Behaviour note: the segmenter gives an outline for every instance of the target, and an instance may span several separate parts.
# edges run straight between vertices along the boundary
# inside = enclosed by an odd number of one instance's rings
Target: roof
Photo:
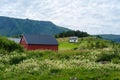
[[[24,36],[27,43],[28,44],[37,44],[50,45],[58,45],[58,43],[55,38],[51,35],[36,35],[24,34],[26,35],[22,35]]]
[[[76,36],[71,36],[73,37],[69,37],[69,39],[78,39],[78,37]]]

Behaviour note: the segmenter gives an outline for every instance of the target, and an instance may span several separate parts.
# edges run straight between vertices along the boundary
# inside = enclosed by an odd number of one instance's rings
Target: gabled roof
[[[50,45],[58,45],[58,43],[55,38],[51,35],[40,35],[36,34],[38,35],[35,35],[31,34],[33,35],[27,34],[25,34],[23,35],[28,45],[29,44],[37,44]]]
[[[78,37],[76,36],[71,36],[73,37],[69,37],[69,39],[78,39]]]

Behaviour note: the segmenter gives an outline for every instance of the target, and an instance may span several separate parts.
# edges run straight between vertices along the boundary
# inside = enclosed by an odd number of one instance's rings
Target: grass
[[[42,51],[38,50],[34,51],[21,51],[23,52],[17,51],[13,51],[8,53],[7,51],[2,52],[2,50],[1,49],[0,56],[0,80],[120,80],[120,65],[119,60],[120,52],[120,45],[119,43],[114,45],[114,49],[112,43],[109,41],[99,39],[90,37],[86,37],[86,38],[81,39],[80,38],[78,43],[70,43],[68,42],[68,38],[60,38],[58,39],[59,45],[59,50],[58,52],[50,51]],[[115,57],[110,55],[114,55],[117,54],[117,58]],[[98,45],[99,47],[95,46]],[[102,46],[101,44],[102,42]]]
[[[59,43],[59,50],[67,50],[72,49],[76,47],[78,47],[78,45],[77,45],[73,43],[74,44],[71,43],[70,45],[69,40],[68,38],[61,39],[63,38],[60,38],[58,39]]]
[[[102,49],[103,48],[110,47],[108,48],[112,47],[112,45],[111,41],[104,40],[98,39],[100,38],[87,37],[85,38],[81,38],[83,39],[79,38],[79,42],[77,43],[71,43],[69,42],[69,38],[60,38],[58,39],[59,45],[59,50],[69,50],[82,49],[94,49],[92,48],[96,49],[101,48]]]
[[[77,48],[79,45],[75,43],[63,42],[61,42],[59,46],[59,49],[62,50],[67,50]]]

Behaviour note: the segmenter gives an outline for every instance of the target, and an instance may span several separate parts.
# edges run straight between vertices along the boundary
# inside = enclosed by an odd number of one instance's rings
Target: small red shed
[[[24,46],[23,47],[27,49],[28,50],[34,50],[38,49],[43,50],[52,50],[57,51],[58,49],[58,42],[57,41],[53,36],[49,35],[36,35],[24,34],[26,35],[22,35],[22,37],[20,41],[20,44]]]

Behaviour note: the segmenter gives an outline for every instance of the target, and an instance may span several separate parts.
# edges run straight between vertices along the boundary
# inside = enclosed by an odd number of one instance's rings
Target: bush
[[[119,58],[115,58],[110,61],[115,64],[119,64],[120,63],[120,59]]]
[[[36,51],[26,51],[27,54],[29,58],[34,57],[34,58],[38,58],[43,57],[44,54],[42,53],[45,53],[39,50],[34,50]]]
[[[6,50],[2,49],[0,49],[0,53],[1,55],[4,54],[8,54],[8,52]]]
[[[98,48],[106,48],[107,47],[106,43],[102,41],[98,41],[97,43],[96,41],[95,47]]]
[[[120,59],[120,56],[116,54],[112,53],[111,55],[110,53],[108,54],[102,53],[104,54],[100,54],[97,59],[96,61],[98,62],[103,61],[111,61],[111,60],[116,58]]]
[[[56,68],[52,69],[51,68],[50,73],[55,74],[56,74],[62,70],[58,69],[54,69]]]
[[[65,59],[69,60],[71,55],[64,53],[66,54],[61,54],[59,53],[56,55],[57,59],[61,59],[59,60]]]
[[[10,62],[10,65],[17,64],[21,62],[26,59],[28,58],[25,56],[16,56],[12,58],[11,58],[9,62]]]
[[[4,37],[0,37],[0,49],[2,49],[9,52],[16,51],[14,50],[20,51],[24,51],[23,47],[22,46],[18,44],[13,41],[11,41]]]
[[[89,42],[88,47],[91,49],[96,48],[94,49],[100,48],[104,48],[108,47],[106,43],[103,41],[99,41],[99,40],[95,42]]]
[[[76,47],[74,48],[73,49],[73,50],[77,50],[79,48]]]

